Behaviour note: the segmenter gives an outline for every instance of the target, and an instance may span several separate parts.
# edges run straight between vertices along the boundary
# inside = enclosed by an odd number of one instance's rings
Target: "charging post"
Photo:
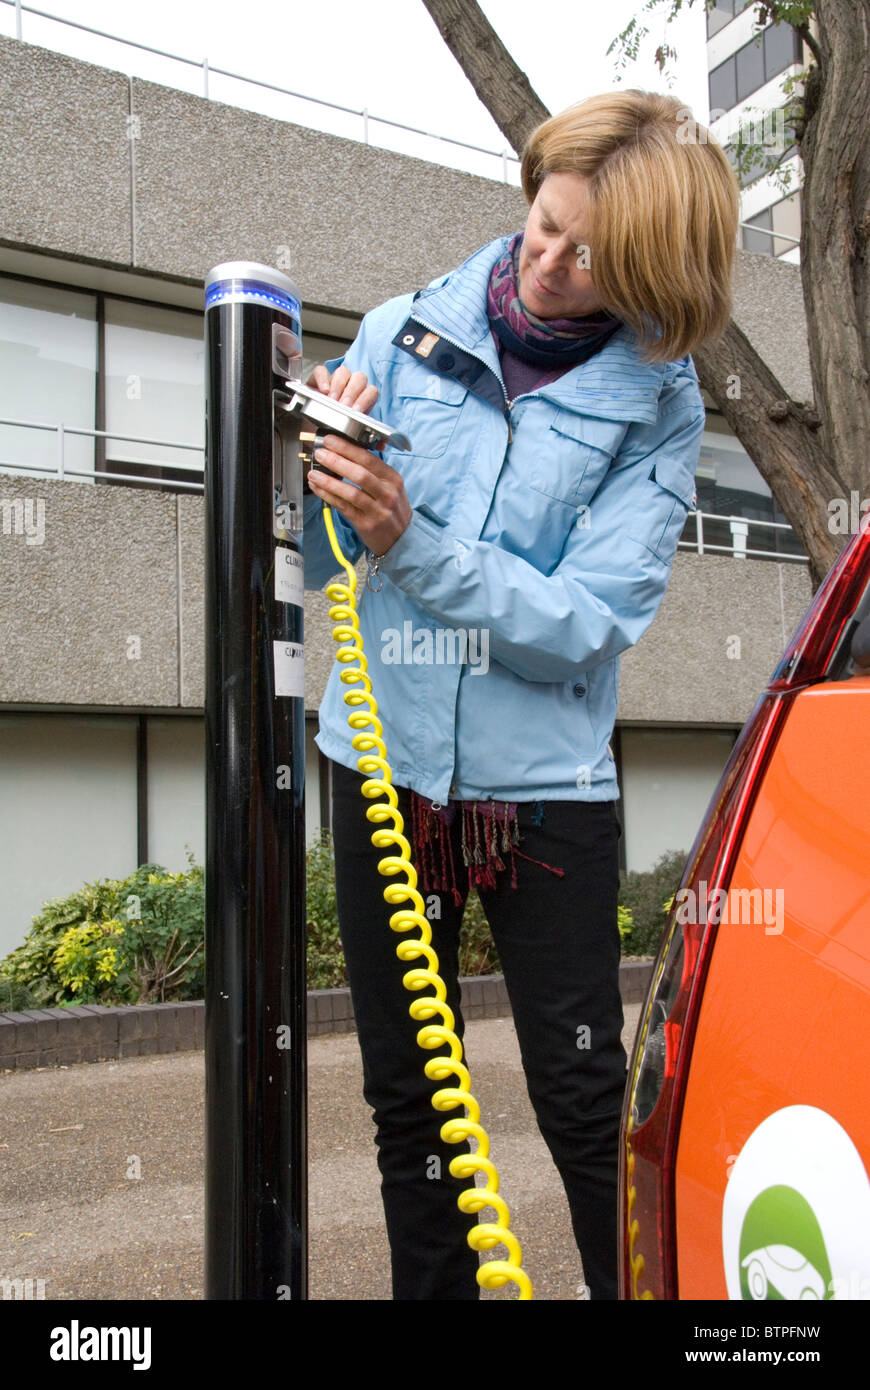
[[[296,452],[283,448],[274,413],[286,377],[301,370],[300,300],[294,284],[281,272],[255,263],[233,262],[214,267],[205,280],[206,408],[205,534],[206,538],[206,694],[205,1295],[207,1299],[303,1300],[307,1297],[305,858],[304,788],[305,752],[302,562],[302,465]]]

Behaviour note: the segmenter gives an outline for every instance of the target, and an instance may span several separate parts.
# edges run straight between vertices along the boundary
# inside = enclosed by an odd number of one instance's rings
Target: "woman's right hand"
[[[331,375],[325,365],[318,365],[313,370],[306,384],[310,387],[362,413],[368,414],[378,399],[378,388],[368,384],[366,375],[360,372],[351,373],[346,366],[340,365]]]

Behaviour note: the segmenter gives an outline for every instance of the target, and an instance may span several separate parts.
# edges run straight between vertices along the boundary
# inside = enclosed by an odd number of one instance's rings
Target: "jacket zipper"
[[[502,390],[508,411],[507,420],[509,431],[509,445],[513,440],[512,424],[509,412],[517,398],[509,399],[502,378],[492,371],[490,364],[453,337],[416,316],[411,314],[411,319],[475,359],[481,362],[496,377]]]

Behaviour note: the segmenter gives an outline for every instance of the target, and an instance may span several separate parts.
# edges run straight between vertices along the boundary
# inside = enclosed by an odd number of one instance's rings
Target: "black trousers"
[[[617,1201],[618,1133],[627,1061],[621,1038],[623,1014],[618,986],[619,946],[617,915],[619,820],[614,802],[549,801],[519,804],[520,851],[566,872],[563,879],[526,859],[518,859],[518,887],[511,889],[509,868],[481,897],[503,967],[531,1103],[565,1187],[590,1299],[617,1298]],[[396,945],[406,936],[389,929],[390,908],[382,894],[392,880],[375,868],[383,852],[370,844],[375,825],[366,819],[361,774],[334,762],[332,776],[338,912],[363,1063],[365,1099],[373,1109],[385,1216],[391,1251],[394,1300],[477,1299],[479,1255],[467,1245],[468,1230],[478,1219],[459,1212],[456,1196],[471,1183],[451,1177],[448,1162],[469,1145],[442,1143],[440,1125],[463,1111],[435,1112],[430,1099],[442,1083],[429,1081],[422,1070],[429,1055],[415,1043],[420,1025],[407,1012],[415,996],[401,985],[407,966],[395,956]],[[457,979],[458,938],[463,910],[445,892],[426,910],[459,1036],[463,1036]],[[461,883],[460,815],[453,822],[456,879]],[[397,787],[407,838],[411,839],[409,793]],[[474,1059],[468,1059],[474,1093]]]

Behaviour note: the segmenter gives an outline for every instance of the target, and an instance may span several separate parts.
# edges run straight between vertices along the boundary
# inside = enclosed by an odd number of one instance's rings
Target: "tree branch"
[[[519,156],[531,131],[551,114],[532,87],[527,76],[515,62],[475,0],[422,0],[443,40],[457,61],[480,99],[514,150]]]

